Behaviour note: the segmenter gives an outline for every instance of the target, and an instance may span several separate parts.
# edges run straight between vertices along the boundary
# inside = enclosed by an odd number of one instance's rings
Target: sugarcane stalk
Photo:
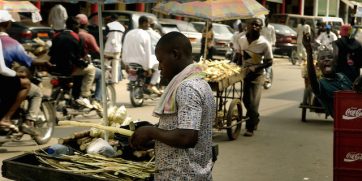
[[[59,121],[59,125],[70,125],[75,126],[88,127],[92,127],[108,131],[121,134],[125,136],[132,136],[133,133],[134,132],[126,129],[113,127],[100,125],[101,124],[91,123],[84,123],[73,121]]]

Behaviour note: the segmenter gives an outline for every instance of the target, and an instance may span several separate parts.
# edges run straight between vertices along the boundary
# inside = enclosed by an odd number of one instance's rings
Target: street
[[[333,177],[333,122],[331,118],[325,119],[324,114],[319,115],[315,113],[307,112],[307,117],[308,121],[304,123],[300,121],[301,117],[301,109],[298,107],[302,99],[304,84],[299,66],[293,65],[285,58],[275,58],[273,66],[274,76],[273,85],[271,89],[263,90],[261,103],[260,107],[261,121],[258,128],[253,137],[243,137],[241,134],[238,139],[233,141],[229,141],[226,132],[215,132],[214,136],[214,140],[219,146],[219,155],[213,170],[213,179],[217,181],[301,181],[307,180],[312,181],[330,181]],[[7,143],[0,147],[0,157],[1,161],[23,153],[26,151],[35,150],[56,143],[58,138],[65,137],[73,132],[88,128],[57,126],[54,134],[54,138],[46,145],[37,146],[35,142],[28,137],[24,137],[22,141]],[[124,104],[128,111],[128,115],[134,119],[146,120],[156,122],[156,118],[152,116],[152,111],[157,101],[149,100],[145,102],[144,106],[139,108],[133,108],[129,100],[129,96],[126,86],[127,80],[123,80],[117,87],[117,104],[121,105]],[[76,119],[83,121],[100,122],[95,114],[87,118],[76,117]],[[0,180],[6,180],[8,179],[2,178]],[[245,108],[242,113],[245,114]],[[240,133],[243,134],[244,130]]]

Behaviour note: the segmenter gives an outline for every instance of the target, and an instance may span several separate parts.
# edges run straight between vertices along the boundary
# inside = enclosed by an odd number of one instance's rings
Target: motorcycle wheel
[[[130,89],[130,98],[131,102],[134,107],[138,107],[142,106],[144,101],[143,96],[143,87],[137,86],[131,86]]]
[[[292,50],[291,54],[290,54],[289,58],[292,64],[292,65],[296,65],[298,58],[298,54],[296,50]]]
[[[54,130],[54,127],[56,123],[56,113],[52,103],[48,101],[43,101],[40,108],[40,112],[37,119],[34,124],[34,129],[35,127],[36,131],[40,133],[40,135],[36,136],[32,137],[38,145],[46,144],[51,138]]]

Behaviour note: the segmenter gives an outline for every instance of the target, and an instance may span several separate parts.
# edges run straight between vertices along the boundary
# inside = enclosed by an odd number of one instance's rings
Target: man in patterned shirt
[[[212,180],[211,170],[213,165],[212,158],[212,125],[215,118],[215,105],[212,90],[206,81],[202,79],[203,75],[202,70],[197,64],[193,64],[191,53],[192,49],[190,42],[184,35],[178,32],[172,32],[163,36],[159,41],[156,47],[156,54],[161,72],[161,82],[169,82],[167,87],[158,104],[155,109],[154,114],[160,118],[158,127],[141,127],[137,129],[131,138],[131,143],[134,148],[141,149],[151,140],[156,140],[155,148],[157,173],[155,175],[155,180]]]

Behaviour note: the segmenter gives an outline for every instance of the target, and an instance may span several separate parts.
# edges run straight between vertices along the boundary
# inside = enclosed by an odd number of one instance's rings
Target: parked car
[[[297,45],[297,33],[290,27],[286,25],[273,23],[269,23],[274,27],[276,35],[276,42],[273,53],[277,55],[285,55],[289,57],[292,61],[296,60],[297,56],[297,51],[296,53]]]
[[[43,25],[38,22],[36,23],[32,22],[31,16],[30,13],[19,13],[19,15],[20,21],[14,22],[12,22],[11,26],[7,31],[8,35],[10,36],[18,41],[22,44],[34,44],[36,43],[32,40],[35,38],[39,38],[46,42],[47,41],[52,39],[54,32],[52,28],[48,26]]]
[[[180,20],[172,19],[160,19],[160,21],[161,25],[166,23],[171,24],[175,24],[180,32],[184,34],[190,41],[192,45],[192,53],[195,54],[199,54],[201,49],[201,42],[202,34],[196,30],[193,24],[192,23]]]
[[[228,25],[217,23],[213,23],[214,42],[215,54],[218,55],[225,55],[226,52],[228,48],[228,46],[232,39],[233,33],[233,29]],[[203,30],[205,25],[205,22],[192,22],[196,30],[202,33]]]
[[[162,34],[166,34],[170,32],[177,31],[175,32],[180,32],[180,31],[177,26],[177,25],[172,23],[164,22],[160,20],[161,30]]]
[[[160,28],[161,27],[156,16],[154,14],[143,12],[133,11],[113,10],[105,10],[101,12],[103,13],[102,14],[103,22],[102,20],[104,38],[106,34],[105,29],[106,24],[111,16],[113,14],[118,16],[118,21],[125,26],[126,30],[126,32],[133,29],[138,28],[138,21],[141,16],[145,16],[152,19],[154,22],[156,27]],[[89,31],[92,35],[96,37],[98,43],[99,43],[98,26],[98,13],[94,13],[89,16],[89,18],[90,26],[88,27]],[[155,30],[158,31],[160,30]]]
[[[304,19],[306,24],[310,25],[312,34],[312,35],[315,39],[318,33],[318,26],[320,23],[329,24],[332,26],[332,31],[339,34],[339,28],[344,24],[342,18],[336,17],[329,17],[311,16],[292,14],[273,14],[273,16],[271,16],[270,22],[283,24],[287,25],[295,30],[297,29],[297,25],[301,23],[301,19]]]

